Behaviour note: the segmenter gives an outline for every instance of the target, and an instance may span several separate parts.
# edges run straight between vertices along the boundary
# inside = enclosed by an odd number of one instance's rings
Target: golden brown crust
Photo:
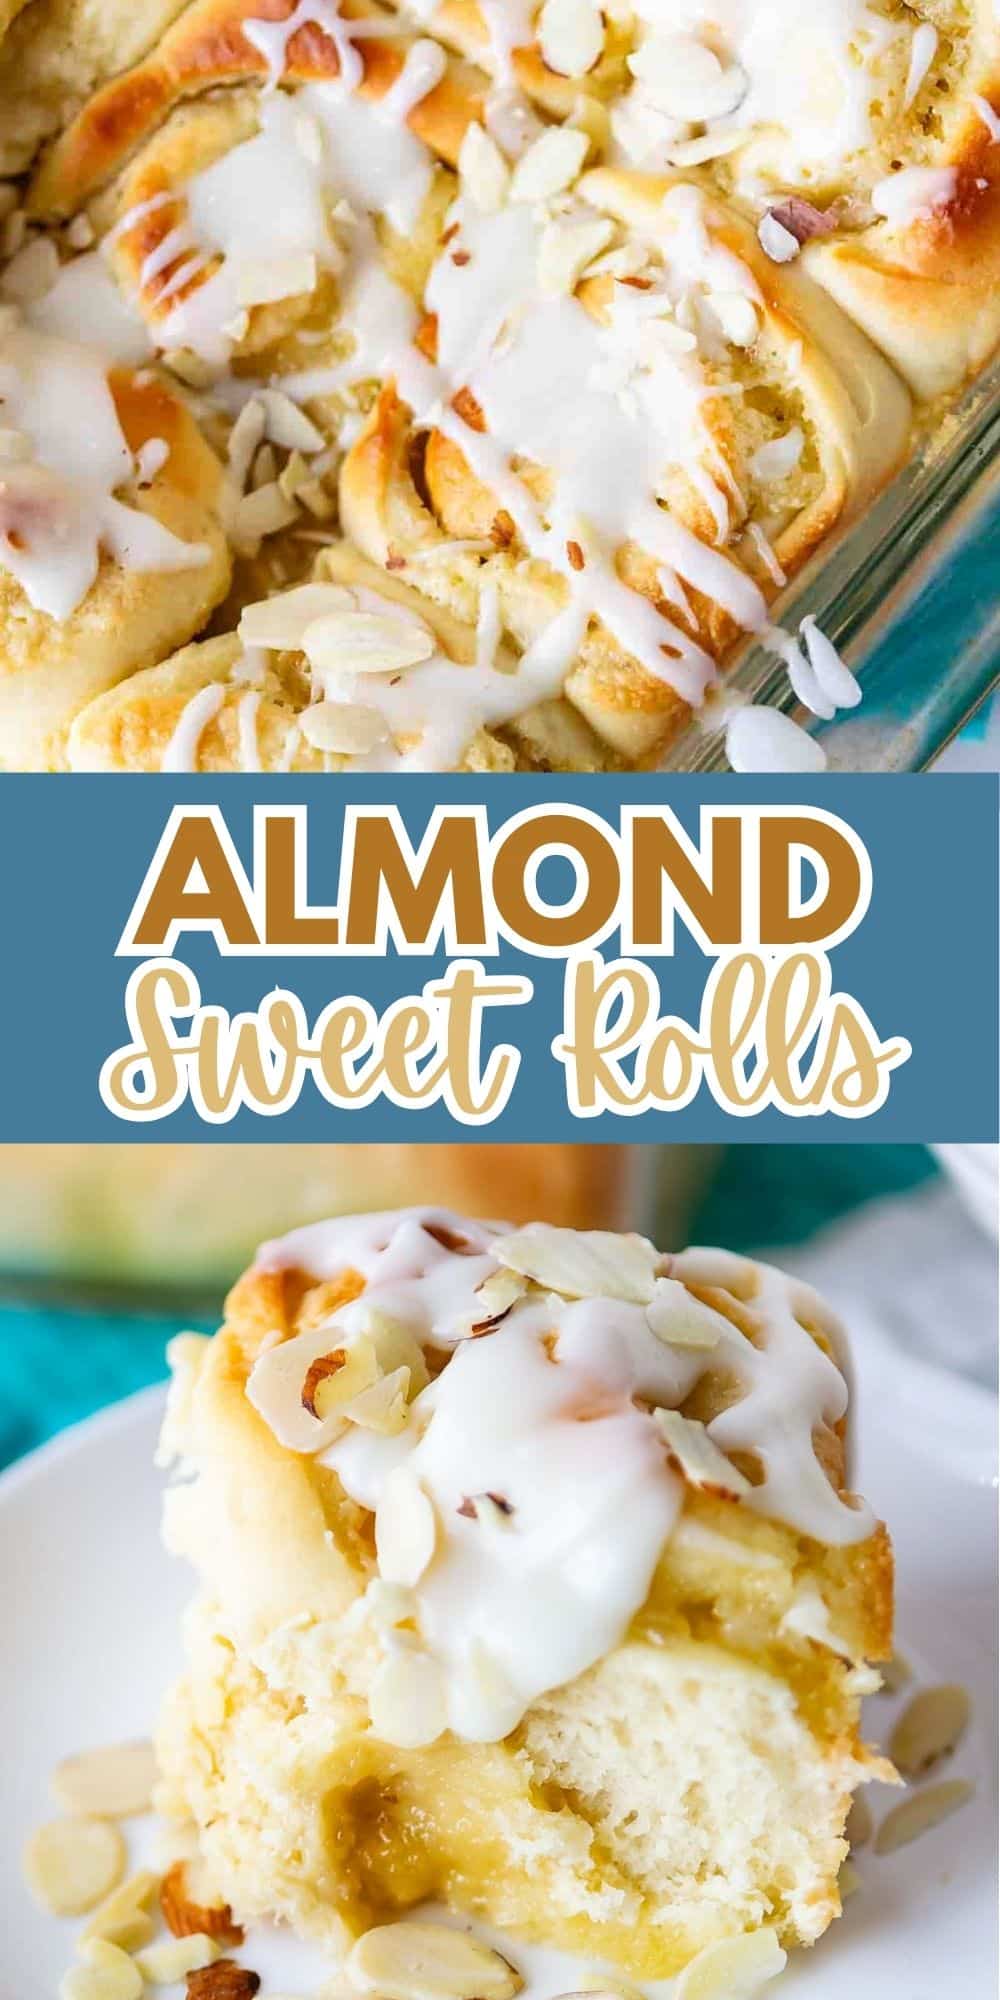
[[[294,0],[195,0],[146,60],[99,91],[58,139],[36,176],[29,195],[29,212],[42,218],[65,218],[114,178],[135,152],[185,99],[222,86],[268,79],[265,57],[241,31],[245,20],[283,21],[294,12]],[[407,121],[412,131],[443,159],[454,165],[467,125],[481,114],[482,101],[471,77],[453,64],[438,85],[412,109]],[[288,41],[284,77],[293,84],[334,79],[341,73],[337,46],[316,21],[307,21]],[[386,94],[403,69],[408,43],[398,37],[382,41],[369,37],[356,44],[365,71],[358,94],[375,101]],[[359,0],[344,0],[343,13],[346,20],[377,18],[377,10]]]
[[[35,609],[14,577],[0,568],[0,769],[38,771],[65,768],[67,734],[74,717],[94,697],[142,669],[201,628],[228,588],[231,567],[228,544],[221,525],[221,467],[187,408],[158,376],[116,368],[108,376],[121,428],[133,453],[151,439],[163,439],[170,452],[147,488],[122,491],[129,505],[155,518],[182,541],[204,547],[208,557],[176,572],[128,570],[102,553],[95,582],[70,617],[60,622]]]

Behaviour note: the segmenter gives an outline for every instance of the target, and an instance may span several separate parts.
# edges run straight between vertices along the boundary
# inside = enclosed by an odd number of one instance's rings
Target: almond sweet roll
[[[82,43],[85,73],[2,226],[9,257],[0,292],[38,325],[72,298],[78,336],[102,355],[113,331],[187,413],[210,460],[228,570],[201,599],[181,584],[188,620],[148,645],[84,688],[58,672],[57,752],[78,769],[614,769],[649,766],[714,693],[732,651],[750,633],[784,661],[799,700],[822,716],[859,699],[859,687],[811,621],[787,633],[774,600],[806,561],[863,508],[906,457],[931,404],[982,364],[995,340],[996,270],[990,223],[994,28],[976,12],[949,23],[823,6],[817,52],[789,11],[734,1],[719,10],[594,6],[590,0],[376,6],[357,0],[200,0],[165,19],[137,61],[123,27],[118,65]],[[45,762],[53,730],[8,756]],[[9,449],[40,449],[23,418]],[[17,90],[0,54],[0,103]],[[32,693],[12,668],[14,692],[29,709]]]
[[[810,1289],[767,1266],[714,1249],[663,1256],[644,1237],[532,1225],[513,1231],[425,1207],[310,1226],[265,1247],[231,1295],[219,1334],[178,1340],[162,1456],[181,1470],[166,1496],[166,1542],[195,1565],[201,1584],[186,1619],[187,1670],[168,1700],[159,1734],[162,1809],[195,1824],[211,1877],[240,1922],[275,1917],[334,1951],[427,1901],[650,1978],[671,1975],[709,1943],[767,1931],[786,1948],[814,1943],[838,1912],[845,1819],[857,1784],[895,1774],[858,1739],[859,1703],[892,1645],[892,1559],[886,1531],[846,1485],[847,1361],[842,1328]]]

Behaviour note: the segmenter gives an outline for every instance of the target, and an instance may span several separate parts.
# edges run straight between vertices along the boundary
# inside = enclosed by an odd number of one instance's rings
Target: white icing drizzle
[[[278,82],[295,28],[313,20],[336,40],[342,73],[337,81],[270,96],[261,108],[260,131],[186,184],[185,217],[147,257],[140,278],[147,291],[181,259],[158,292],[162,304],[216,260],[216,267],[159,321],[160,344],[190,347],[218,365],[231,349],[242,265],[298,250],[337,272],[340,324],[355,340],[350,360],[281,379],[283,391],[301,401],[377,379],[394,380],[418,427],[434,427],[451,439],[512,519],[526,551],[562,578],[567,602],[517,661],[500,651],[499,611],[492,595],[480,619],[476,666],[459,668],[440,653],[375,691],[342,674],[325,698],[379,707],[394,738],[358,760],[364,768],[454,766],[479,726],[499,726],[562,690],[591,621],[597,618],[645,669],[697,706],[717,674],[714,659],[680,624],[617,576],[617,554],[629,540],[654,557],[669,585],[668,600],[684,607],[686,586],[717,602],[742,629],[773,643],[765,599],[751,576],[657,503],[665,478],[679,470],[705,506],[719,544],[727,539],[737,492],[705,411],[712,396],[740,393],[733,381],[713,379],[711,361],[728,353],[710,302],[721,296],[759,304],[759,288],[745,264],[713,236],[697,189],[675,186],[665,200],[654,283],[646,291],[615,283],[607,324],[599,323],[573,294],[552,296],[539,283],[540,252],[550,213],[545,204],[516,202],[488,216],[460,194],[424,298],[439,327],[436,366],[416,349],[417,309],[386,272],[370,217],[383,216],[402,233],[412,226],[429,189],[434,162],[405,121],[443,74],[444,54],[435,42],[417,40],[388,96],[374,104],[354,92],[364,70],[354,45],[360,31],[327,0],[303,1],[285,22],[244,24]],[[535,459],[551,474],[552,498],[539,503],[513,468],[518,459]],[[459,389],[469,389],[487,417],[487,430],[472,429],[452,407]],[[530,37],[530,21],[507,15],[508,52]],[[779,647],[803,682],[811,670],[782,634]],[[118,224],[119,232],[156,206],[156,197]],[[320,143],[301,144],[303,118]],[[338,238],[328,218],[338,199]]]
[[[745,133],[755,144],[733,155],[737,181],[762,173],[771,185],[804,186],[835,174],[873,143],[875,108],[886,100],[886,74],[910,64],[917,89],[935,55],[924,26],[916,29],[909,52],[909,22],[893,20],[865,0],[821,0],[807,9],[792,0],[636,0],[635,13],[648,32],[639,54],[640,79],[622,101],[612,123],[621,146],[633,164],[662,166],[672,146],[693,140],[696,128]],[[706,98],[705,53],[718,59],[713,95]],[[643,63],[643,49],[662,49],[661,60]]]
[[[241,767],[246,772],[258,773],[262,770],[258,738],[258,714],[261,698],[260,691],[250,689],[242,696],[238,705],[237,720]]]
[[[808,774],[825,770],[827,759],[822,746],[791,718],[772,708],[748,703],[734,708],[726,723],[725,738],[726,756],[733,771],[741,774],[764,773]]]
[[[36,609],[58,620],[68,619],[95,581],[102,545],[126,570],[176,572],[205,562],[209,552],[203,545],[184,543],[152,516],[128,506],[113,496],[135,471],[108,382],[105,361],[97,350],[6,320],[0,332],[0,407],[5,425],[29,439],[29,456],[0,463],[0,566],[14,576]]]
[[[936,54],[938,43],[938,32],[929,22],[921,22],[913,31],[909,64],[904,95],[904,107],[909,108],[920,90]]]
[[[1000,141],[1000,116],[989,101],[980,95],[974,93],[971,99],[973,107],[995,143]]]
[[[203,732],[222,707],[226,691],[222,684],[210,683],[198,691],[185,705],[175,729],[162,755],[160,766],[161,772],[190,774],[196,770],[200,742]]]
[[[906,227],[918,221],[930,219],[939,210],[948,206],[955,197],[958,179],[956,168],[943,168],[912,166],[889,175],[876,184],[871,193],[872,207],[895,227]]]
[[[777,1270],[717,1251],[691,1250],[669,1260],[665,1313],[708,1316],[717,1343],[707,1348],[671,1344],[653,1333],[644,1305],[622,1296],[563,1296],[537,1289],[519,1298],[488,1333],[470,1334],[485,1317],[479,1287],[502,1266],[502,1229],[434,1209],[416,1209],[313,1225],[261,1249],[257,1269],[299,1269],[320,1280],[355,1271],[366,1281],[363,1295],[333,1314],[327,1327],[280,1345],[258,1360],[248,1383],[248,1398],[290,1450],[317,1451],[355,1501],[375,1514],[379,1551],[388,1543],[386,1509],[434,1506],[433,1551],[403,1593],[417,1636],[394,1633],[379,1618],[378,1583],[359,1606],[381,1628],[387,1666],[398,1648],[416,1648],[441,1682],[440,1716],[423,1741],[447,1728],[472,1741],[507,1735],[539,1693],[575,1678],[620,1642],[648,1595],[659,1554],[681,1515],[686,1487],[666,1456],[652,1408],[678,1409],[707,1367],[721,1367],[739,1382],[743,1394],[706,1426],[719,1450],[756,1453],[764,1477],[734,1503],[834,1546],[858,1542],[874,1529],[869,1510],[840,1500],[815,1457],[816,1428],[837,1423],[847,1409],[843,1333],[813,1293]],[[439,1375],[414,1397],[403,1430],[389,1436],[349,1424],[311,1419],[301,1405],[301,1381],[328,1338],[349,1351],[370,1324],[400,1323],[417,1342],[450,1355]],[[745,1301],[756,1331],[752,1342],[715,1310],[693,1302],[684,1285],[716,1286]],[[606,1270],[616,1270],[615,1240],[551,1230],[566,1263],[599,1240]],[[621,1260],[645,1273],[650,1296],[658,1260],[651,1244],[621,1238]],[[810,1338],[802,1319],[823,1329],[837,1364]]]

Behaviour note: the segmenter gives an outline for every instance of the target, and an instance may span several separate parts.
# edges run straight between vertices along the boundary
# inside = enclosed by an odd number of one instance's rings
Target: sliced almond
[[[189,1974],[203,1969],[217,1962],[222,1957],[222,1945],[212,1937],[203,1933],[193,1933],[156,1945],[136,1958],[136,1962],[144,1981],[150,1985],[176,1985]]]
[[[261,1985],[260,1975],[227,1959],[221,1959],[207,1967],[187,1974],[187,2000],[253,2000]]]
[[[688,1965],[678,1981],[675,2000],[750,2000],[785,1968],[787,1957],[772,1929],[765,1928],[707,1945]]]
[[[582,76],[592,69],[600,59],[604,45],[604,22],[597,0],[544,0],[538,19],[538,41],[546,66],[557,73],[571,77]]]
[[[873,1828],[873,1818],[867,1799],[860,1793],[854,1797],[845,1828],[845,1835],[853,1852],[867,1845],[871,1839]]]
[[[155,1925],[149,1910],[159,1889],[159,1878],[152,1870],[145,1870],[134,1875],[111,1892],[92,1913],[81,1934],[81,1943],[91,1938],[101,1938],[118,1946],[126,1952],[133,1952],[150,1941]]]
[[[843,1862],[839,1873],[837,1885],[842,1904],[855,1894],[860,1886],[861,1878],[858,1871],[849,1859]]]
[[[576,1231],[537,1222],[495,1242],[490,1248],[501,1264],[536,1283],[571,1298],[592,1297],[615,1298],[646,1305],[653,1296],[659,1252],[645,1238],[602,1231]]]
[[[505,1496],[490,1491],[477,1494],[464,1496],[456,1511],[461,1517],[472,1520],[494,1531],[507,1532],[515,1509]]]
[[[480,124],[473,122],[467,127],[459,153],[458,164],[463,189],[482,213],[494,213],[503,207],[510,183],[510,171],[498,146]]]
[[[343,1414],[353,1398],[379,1380],[379,1367],[372,1343],[362,1337],[348,1346],[335,1346],[312,1361],[303,1382],[301,1395],[302,1407],[320,1422],[338,1413]]]
[[[294,1452],[311,1453],[325,1449],[344,1429],[344,1415],[337,1409],[322,1420],[314,1416],[303,1406],[302,1393],[311,1364],[344,1344],[334,1324],[321,1326],[278,1345],[259,1355],[249,1376],[246,1392],[249,1401],[282,1445]]]
[[[751,1491],[750,1483],[715,1445],[703,1423],[685,1417],[679,1412],[668,1409],[656,1409],[653,1413],[654,1420],[667,1445],[670,1458],[687,1483],[719,1497],[736,1499]]]
[[[237,416],[229,436],[227,449],[230,477],[238,493],[242,495],[257,450],[264,437],[266,419],[263,405],[258,397],[251,397]]]
[[[971,1782],[962,1778],[939,1783],[914,1793],[892,1809],[878,1827],[874,1841],[874,1853],[884,1856],[913,1841],[960,1809],[973,1797],[975,1788]]]
[[[483,1282],[477,1289],[468,1330],[474,1335],[489,1331],[504,1318],[514,1304],[526,1295],[527,1284],[520,1274],[508,1269],[501,1269]]]
[[[353,1398],[342,1412],[351,1422],[385,1436],[396,1436],[405,1426],[408,1414],[408,1397],[410,1382],[409,1368],[403,1366],[386,1375]]]
[[[376,708],[365,705],[324,700],[304,710],[299,719],[302,735],[313,747],[325,752],[347,756],[367,754],[389,738],[389,730],[384,718]]]
[[[67,1759],[58,1766],[52,1778],[52,1789],[57,1802],[69,1812],[115,1819],[131,1817],[150,1810],[153,1791],[159,1775],[152,1743],[142,1741],[88,1752]]]
[[[26,307],[39,301],[53,286],[59,274],[60,262],[55,244],[48,237],[38,236],[25,243],[8,264],[0,279],[0,290],[5,298]]]
[[[60,1983],[60,2000],[140,2000],[143,1992],[143,1978],[134,1960],[117,1946],[103,1939],[90,1939],[81,1947],[81,1961],[68,1970]]]
[[[426,1386],[430,1378],[423,1350],[419,1341],[406,1323],[376,1310],[369,1313],[365,1322],[365,1336],[372,1344],[380,1370],[387,1375],[404,1366],[410,1370],[409,1394],[411,1398]]]
[[[192,1864],[181,1859],[167,1871],[160,1888],[160,1906],[167,1926],[175,1938],[207,1936],[225,1947],[241,1945],[245,1935],[240,1926],[234,1923],[231,1909],[227,1903],[208,1904],[196,1899],[198,1892],[191,1873]]]
[[[511,175],[510,200],[530,202],[544,201],[570,187],[582,170],[589,148],[588,135],[564,126],[554,126],[546,129],[520,157]]]
[[[878,1670],[881,1677],[882,1687],[881,1691],[891,1695],[899,1692],[912,1681],[913,1671],[909,1663],[902,1654],[895,1651],[889,1661],[881,1663]]]
[[[103,1820],[79,1817],[51,1822],[37,1829],[28,1842],[24,1854],[24,1868],[29,1887],[39,1903],[57,1916],[78,1916],[90,1911],[116,1888],[124,1873],[127,1858],[125,1843],[118,1829]]]
[[[685,1348],[710,1349],[716,1346],[722,1334],[728,1330],[728,1322],[719,1314],[699,1300],[678,1280],[659,1276],[655,1281],[652,1296],[646,1307],[646,1320],[655,1336],[665,1344]]]
[[[423,1922],[403,1922],[376,1927],[357,1941],[346,1963],[351,1982],[364,1991],[376,1991],[387,2000],[512,2000],[524,1985],[521,1975],[498,1953],[464,1931]]]
[[[381,1576],[387,1581],[409,1587],[416,1585],[434,1558],[437,1536],[437,1517],[431,1500],[410,1466],[402,1464],[389,1474],[384,1483],[375,1516],[375,1543]]]
[[[433,634],[416,619],[365,611],[344,611],[321,617],[309,626],[303,636],[303,648],[312,666],[322,672],[352,673],[397,673],[430,659],[436,650]]]
[[[329,613],[353,608],[353,594],[338,584],[322,583],[304,584],[244,607],[239,621],[238,634],[244,645],[262,647],[268,650],[300,650],[305,630],[319,618]]]
[[[314,253],[301,251],[259,258],[240,259],[236,275],[238,305],[247,308],[278,302],[290,297],[311,293],[315,288],[317,280],[317,262]]]
[[[747,78],[737,64],[724,65],[716,54],[691,34],[658,33],[650,36],[628,60],[628,67],[645,88],[657,108],[671,117],[689,124],[725,117],[736,109],[747,89]]]
[[[911,1700],[893,1728],[889,1744],[889,1755],[899,1771],[907,1778],[921,1777],[941,1759],[954,1751],[966,1731],[971,1713],[971,1703],[966,1690],[958,1684],[943,1684],[919,1691]]]
[[[282,449],[314,453],[321,450],[325,441],[322,433],[301,408],[285,392],[272,388],[257,389],[256,395],[265,413],[266,434],[272,443]]]
[[[373,1676],[369,1692],[369,1711],[373,1733],[383,1741],[402,1748],[419,1748],[436,1741],[447,1727],[447,1703],[444,1676],[436,1662],[427,1655],[405,1648],[390,1654]],[[381,1976],[373,1977],[371,1982],[386,2000],[393,2000],[398,1987],[387,1985]],[[399,2000],[404,2000],[403,1990],[398,1988]],[[472,1989],[481,2000],[480,1989]],[[399,1972],[402,1979],[405,1961]]]
[[[287,500],[276,480],[259,487],[241,498],[236,506],[233,523],[235,537],[243,543],[258,541],[290,525],[298,517],[295,503]]]
[[[550,222],[543,231],[539,247],[538,276],[541,289],[553,295],[568,294],[574,291],[584,272],[606,248],[614,235],[613,224],[604,218]]]

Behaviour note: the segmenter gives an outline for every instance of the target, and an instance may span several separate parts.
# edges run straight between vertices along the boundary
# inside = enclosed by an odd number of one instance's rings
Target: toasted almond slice
[[[873,1828],[873,1820],[871,1810],[867,1800],[862,1793],[858,1793],[853,1800],[846,1824],[845,1835],[853,1852],[867,1845],[871,1839]]]
[[[505,1496],[492,1492],[483,1492],[478,1494],[464,1496],[457,1509],[458,1514],[463,1518],[474,1520],[480,1525],[496,1532],[507,1533],[515,1510]]]
[[[117,1946],[103,1939],[90,1939],[81,1948],[81,1962],[69,1969],[60,1983],[60,2000],[140,2000],[143,1992],[143,1978],[134,1960]]]
[[[383,1741],[402,1748],[418,1748],[436,1741],[447,1727],[447,1707],[444,1677],[438,1664],[427,1655],[406,1648],[389,1655],[373,1676],[369,1692],[369,1710],[373,1733]],[[392,2000],[397,1991],[379,1976],[372,1981],[385,2000]],[[406,2000],[400,1989],[397,2000]]]
[[[433,1559],[437,1537],[437,1520],[433,1503],[410,1466],[401,1465],[388,1475],[384,1483],[375,1516],[375,1542],[381,1576],[387,1581],[409,1587],[415,1586]]]
[[[151,1808],[153,1791],[159,1775],[152,1743],[142,1741],[88,1752],[64,1760],[53,1774],[52,1789],[57,1802],[69,1812],[98,1817],[120,1819],[144,1813]]]
[[[256,1972],[241,1966],[229,1959],[221,1959],[207,1967],[187,1974],[187,2000],[253,2000],[261,1985],[260,1977]]]
[[[0,279],[0,290],[5,298],[23,307],[30,306],[44,297],[54,284],[59,274],[60,262],[55,244],[47,237],[37,236],[24,244],[7,265]]]
[[[563,126],[554,126],[546,129],[521,156],[512,173],[509,199],[529,202],[544,201],[568,188],[579,176],[589,149],[589,140],[586,134]]]
[[[290,297],[311,293],[315,288],[317,280],[317,264],[315,254],[300,251],[267,257],[240,259],[236,275],[238,306],[247,308],[279,302]]]
[[[314,453],[321,450],[325,441],[322,433],[301,408],[283,391],[271,388],[257,389],[256,396],[265,411],[266,434],[272,443],[282,449]]]
[[[227,455],[231,480],[239,495],[243,493],[254,457],[264,436],[266,420],[264,406],[258,397],[252,397],[244,405],[234,423],[228,439]]]
[[[605,218],[567,221],[554,220],[545,226],[539,248],[538,275],[541,288],[552,295],[568,294],[574,291],[585,270],[605,250],[613,235],[613,225]]]
[[[458,165],[463,189],[482,213],[494,213],[503,207],[510,181],[510,171],[498,146],[480,124],[473,122],[467,127],[459,153]]]
[[[544,0],[538,20],[538,39],[543,58],[548,68],[564,76],[579,77],[591,70],[599,60],[604,46],[604,22],[597,0]]]
[[[322,582],[301,585],[244,607],[239,621],[238,634],[245,645],[262,647],[268,650],[299,650],[306,628],[327,613],[353,608],[353,595],[342,586]]]
[[[303,636],[303,649],[312,666],[321,672],[360,673],[397,673],[430,659],[436,650],[432,633],[418,619],[367,611],[344,611],[321,617],[309,626]]]
[[[595,1974],[589,1978],[585,1977],[581,1987],[572,1993],[556,1996],[556,2000],[582,2000],[582,1996],[586,1995],[586,2000],[645,2000],[640,1989],[627,1983],[605,1978]]]
[[[419,1341],[406,1323],[374,1309],[368,1315],[365,1322],[365,1336],[372,1344],[380,1370],[387,1375],[404,1366],[408,1368],[410,1376],[409,1393],[411,1399],[426,1386],[430,1378],[423,1350]]]
[[[843,1862],[838,1877],[838,1889],[842,1903],[846,1902],[860,1887],[861,1879],[858,1871],[849,1859]]]
[[[215,377],[215,371],[210,363],[191,348],[182,347],[165,351],[162,357],[164,366],[188,386],[198,390],[209,388]]]
[[[975,1788],[971,1781],[956,1779],[942,1782],[916,1792],[892,1809],[878,1827],[874,1841],[874,1853],[881,1855],[888,1854],[916,1839],[963,1807],[973,1797]]]
[[[525,1983],[518,1972],[502,1956],[466,1932],[423,1922],[402,1922],[376,1927],[357,1941],[346,1963],[351,1982],[364,1991],[377,1991],[386,2000],[512,2000]]]
[[[217,1962],[223,1955],[222,1945],[214,1938],[204,1933],[193,1933],[156,1945],[135,1959],[145,1983],[152,1985],[173,1985],[186,1978],[189,1973],[201,1970]]]
[[[656,1409],[653,1413],[654,1420],[666,1443],[671,1459],[687,1483],[720,1497],[737,1499],[751,1490],[750,1483],[715,1445],[703,1423],[685,1417],[679,1412],[668,1409]]]
[[[753,345],[759,331],[759,321],[753,302],[744,295],[737,292],[719,292],[710,294],[708,302],[725,338],[730,344],[739,348],[747,348]]]
[[[347,1345],[332,1345],[327,1353],[317,1356],[311,1363],[302,1384],[301,1398],[303,1408],[321,1422],[336,1414],[344,1415],[353,1398],[379,1380],[379,1366],[372,1343],[362,1335]]]
[[[133,1952],[150,1941],[154,1931],[154,1923],[149,1911],[159,1887],[159,1878],[152,1870],[144,1870],[122,1883],[106,1897],[92,1913],[81,1934],[81,1943],[93,1938],[102,1938],[127,1952]]]
[[[401,1366],[357,1394],[344,1409],[343,1414],[352,1422],[384,1436],[396,1436],[405,1426],[407,1420],[410,1373],[408,1367]]]
[[[954,1751],[965,1732],[970,1718],[971,1704],[967,1691],[958,1684],[944,1684],[919,1691],[911,1700],[893,1728],[889,1744],[889,1755],[904,1777],[916,1778],[925,1774],[942,1758]]]
[[[24,1855],[24,1868],[29,1887],[40,1904],[57,1916],[79,1916],[91,1910],[120,1883],[126,1864],[126,1846],[119,1830],[102,1819],[75,1818],[54,1821],[37,1829],[27,1844]]]
[[[284,1447],[294,1452],[311,1453],[325,1449],[344,1429],[343,1413],[337,1409],[321,1421],[303,1406],[302,1394],[309,1370],[314,1361],[329,1354],[341,1344],[340,1332],[335,1324],[327,1324],[260,1353],[249,1376],[246,1391],[248,1400]]]
[[[882,1686],[881,1691],[887,1694],[895,1694],[899,1692],[912,1681],[913,1673],[911,1666],[902,1654],[895,1651],[889,1661],[881,1663],[878,1670],[881,1677]]]
[[[384,718],[378,709],[366,705],[324,700],[304,710],[299,719],[299,725],[306,740],[319,750],[346,756],[365,755],[388,739],[389,731]]]
[[[538,1284],[571,1298],[608,1297],[646,1305],[653,1296],[659,1252],[644,1237],[601,1231],[578,1231],[537,1222],[495,1242],[490,1248],[501,1264]]]
[[[728,1325],[723,1316],[701,1302],[678,1280],[659,1276],[655,1281],[652,1296],[646,1308],[646,1318],[652,1332],[665,1344],[679,1347],[709,1349],[715,1347]]]
[[[160,1888],[160,1906],[167,1926],[175,1938],[206,1935],[225,1947],[238,1946],[244,1941],[244,1934],[240,1926],[234,1923],[229,1904],[204,1902],[192,1874],[193,1864],[181,1859],[167,1871]]]
[[[750,2000],[783,1970],[787,1957],[772,1929],[765,1928],[708,1945],[689,1964],[678,1981],[675,2000]]]
[[[290,525],[297,517],[296,505],[285,498],[276,480],[267,483],[244,495],[237,503],[233,523],[235,537],[244,542],[255,541],[277,532]]]

